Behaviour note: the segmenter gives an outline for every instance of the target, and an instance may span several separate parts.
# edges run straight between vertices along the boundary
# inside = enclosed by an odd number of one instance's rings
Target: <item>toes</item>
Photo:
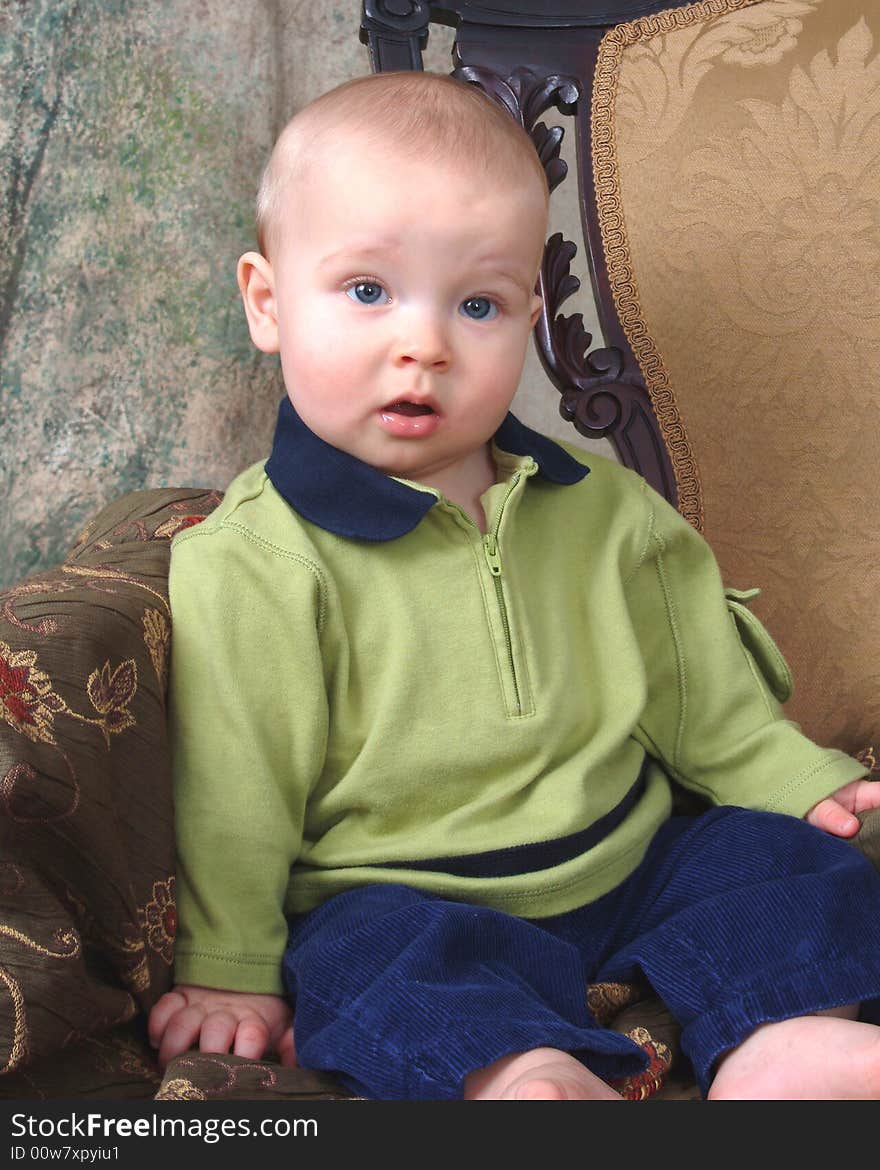
[[[562,1085],[550,1079],[542,1078],[534,1078],[516,1087],[513,1093],[513,1100],[568,1100],[568,1095]]]

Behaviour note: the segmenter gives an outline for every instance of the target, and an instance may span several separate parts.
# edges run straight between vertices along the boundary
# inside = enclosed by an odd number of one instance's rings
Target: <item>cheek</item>
[[[490,346],[485,344],[476,346],[471,351],[469,366],[473,376],[478,379],[486,387],[489,394],[493,392],[503,395],[518,384],[523,367],[528,338],[523,338],[518,330],[516,334],[500,333]]]
[[[365,350],[353,331],[340,328],[337,322],[314,313],[309,319],[299,318],[295,327],[283,332],[281,340],[281,360],[287,386],[295,385],[303,392],[314,391],[324,393],[351,384],[363,375],[367,359]]]

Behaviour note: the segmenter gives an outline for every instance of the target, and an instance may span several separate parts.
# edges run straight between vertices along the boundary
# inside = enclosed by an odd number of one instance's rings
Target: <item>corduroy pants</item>
[[[331,1071],[357,1095],[378,1099],[453,1099],[461,1096],[465,1075],[508,1054],[546,1045],[570,1052],[603,1079],[633,1074],[646,1066],[645,1053],[626,1037],[598,1026],[588,1010],[585,991],[588,982],[646,979],[682,1025],[681,1043],[705,1095],[718,1058],[763,1023],[880,997],[880,873],[850,845],[791,817],[723,806],[695,818],[675,817],[660,828],[641,865],[621,886],[589,905],[552,917],[524,919],[394,884],[374,884],[338,895],[308,914],[292,918],[283,978],[295,1010],[296,1048],[302,1066]]]

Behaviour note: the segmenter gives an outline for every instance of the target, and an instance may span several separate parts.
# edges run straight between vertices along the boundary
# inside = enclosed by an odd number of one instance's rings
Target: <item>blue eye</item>
[[[380,284],[370,281],[362,281],[346,289],[346,295],[351,299],[365,305],[372,305],[380,303],[385,303],[388,299],[388,294]],[[383,296],[385,300],[381,300]]]
[[[474,320],[489,320],[497,316],[498,310],[496,305],[492,301],[485,297],[470,297],[459,306],[464,315]]]

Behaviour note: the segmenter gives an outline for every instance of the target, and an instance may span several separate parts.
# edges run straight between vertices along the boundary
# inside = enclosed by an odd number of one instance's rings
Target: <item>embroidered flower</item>
[[[649,1059],[649,1065],[645,1070],[627,1077],[616,1079],[610,1082],[625,1100],[644,1100],[654,1095],[663,1087],[672,1064],[672,1053],[667,1045],[651,1036],[650,1032],[642,1027],[635,1027],[626,1033],[635,1043],[642,1047]]]
[[[137,692],[137,667],[134,659],[128,659],[111,672],[109,660],[100,670],[94,671],[89,678],[87,686],[87,694],[94,708],[102,717],[101,726],[108,743],[110,734],[117,734],[134,725],[136,721],[127,707]]]
[[[589,1010],[601,1027],[605,1027],[625,1008],[645,998],[645,987],[633,983],[603,982],[589,985],[587,991],[587,998]]]
[[[189,1080],[185,1078],[171,1078],[163,1084],[154,1099],[159,1100],[207,1100],[206,1095]]]
[[[32,650],[13,651],[6,643],[0,642],[0,718],[32,741],[54,744],[53,723],[55,714],[66,709],[64,702],[53,690],[50,678],[36,666],[36,652]]]
[[[146,931],[148,945],[170,966],[172,962],[174,937],[176,933],[175,879],[173,875],[165,881],[154,882],[152,890],[153,899],[137,912],[142,928]]]
[[[870,745],[856,753],[855,758],[872,772],[877,771],[877,762],[874,745]]]
[[[167,664],[170,645],[170,626],[164,615],[156,609],[147,609],[143,616],[144,638],[147,647],[159,682],[164,685]]]
[[[172,539],[177,533],[202,522],[205,518],[204,516],[191,515],[180,517],[173,517],[164,521],[156,528],[154,536],[158,538],[163,538]]]

